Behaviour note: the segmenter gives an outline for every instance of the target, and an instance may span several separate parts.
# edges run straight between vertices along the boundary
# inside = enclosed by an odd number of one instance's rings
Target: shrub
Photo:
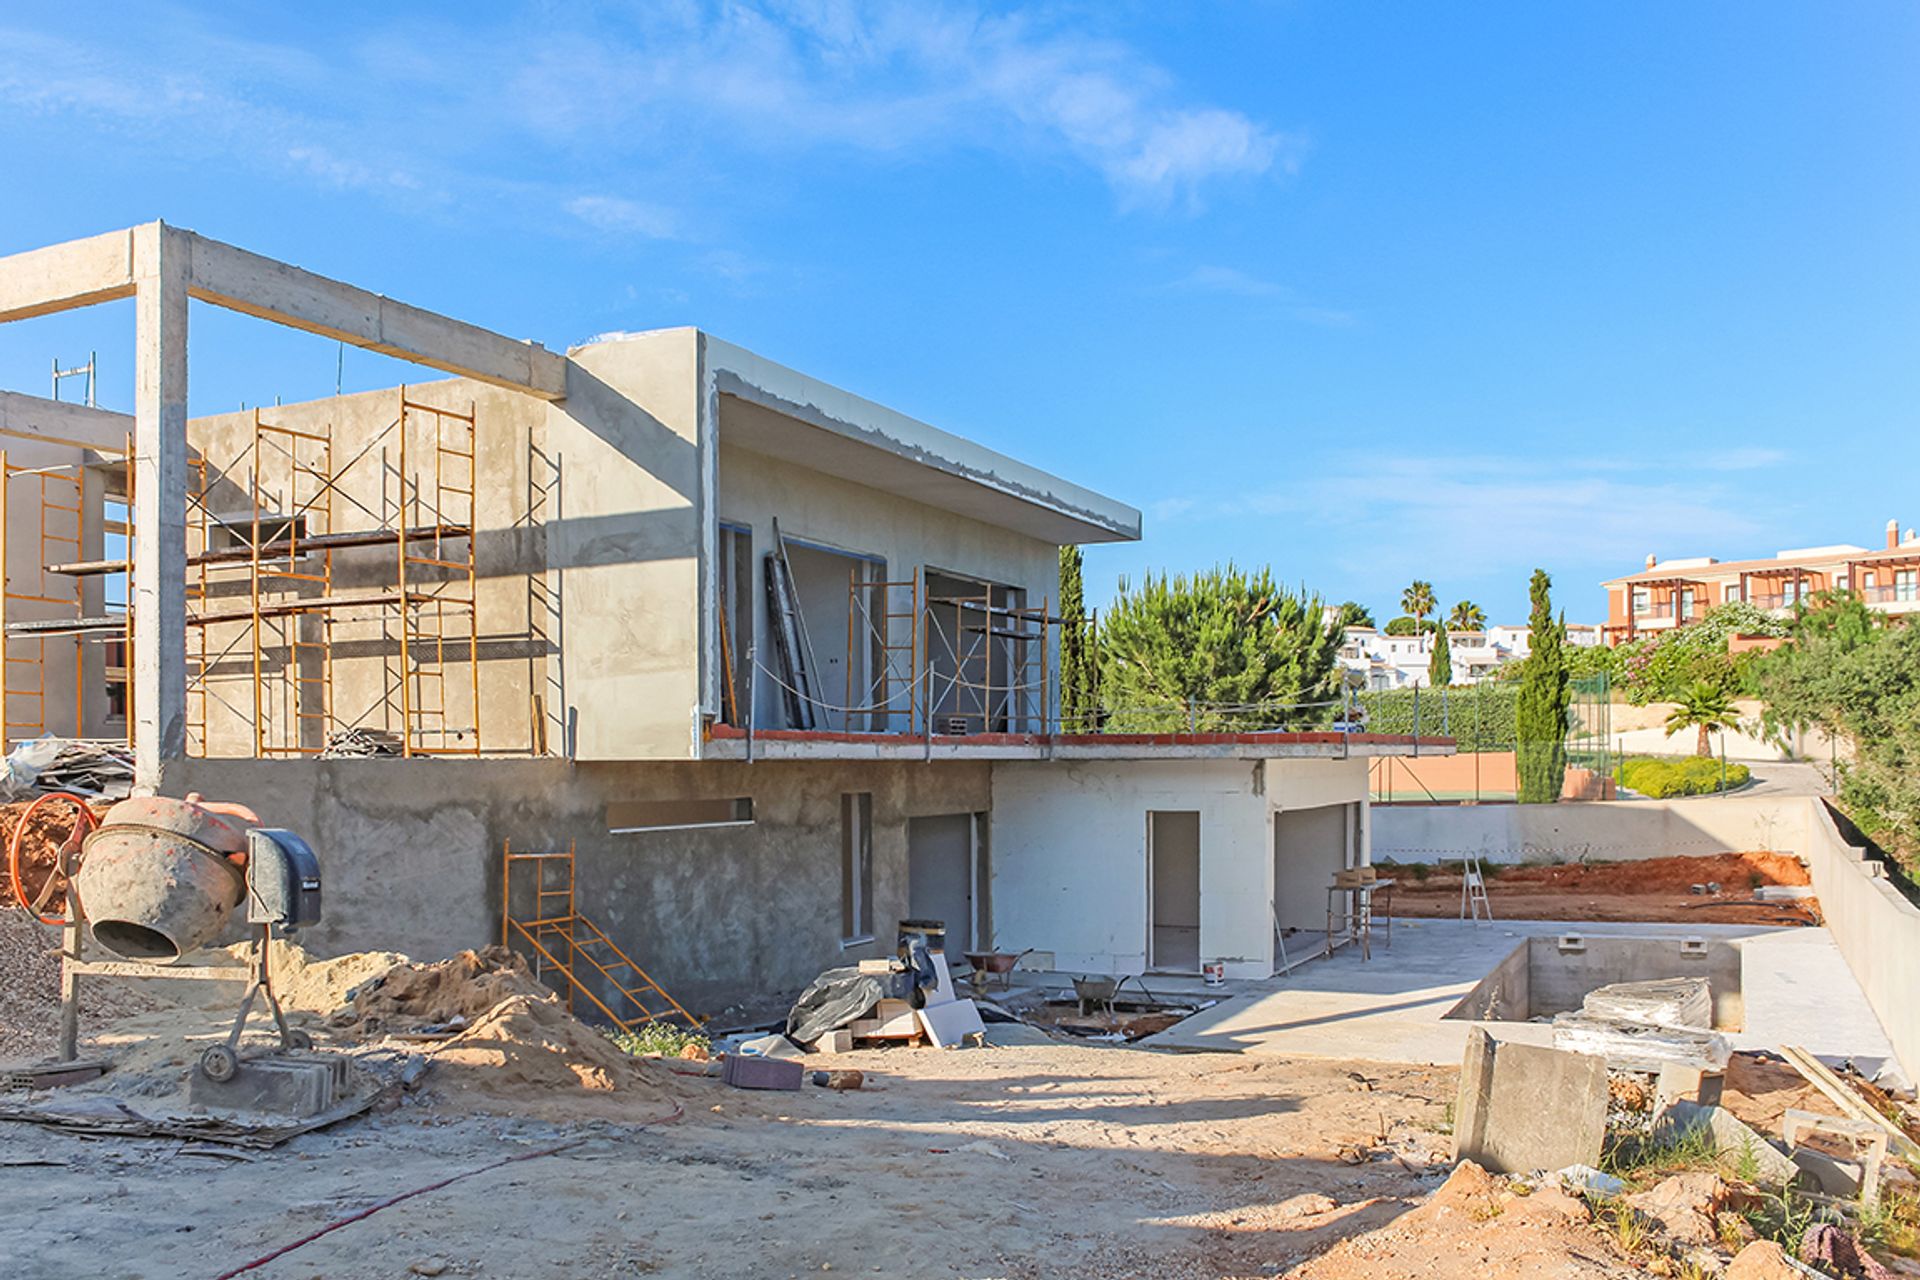
[[[1615,779],[1623,786],[1643,796],[1658,799],[1716,793],[1723,788],[1723,764],[1716,758],[1692,756],[1679,758],[1639,757],[1623,761],[1615,771]],[[1724,787],[1729,790],[1745,784],[1750,778],[1750,769],[1745,765],[1727,761],[1724,767]]]
[[[637,1056],[677,1057],[691,1045],[705,1050],[710,1048],[710,1039],[705,1034],[660,1021],[649,1021],[630,1031],[609,1032],[609,1038],[624,1052]]]
[[[1491,682],[1442,690],[1426,689],[1418,690],[1418,731],[1424,735],[1447,735],[1455,738],[1460,753],[1511,750],[1514,744],[1514,713],[1518,687]],[[1387,734],[1412,734],[1415,730],[1415,693],[1414,689],[1362,692],[1356,698],[1366,712],[1366,731]]]

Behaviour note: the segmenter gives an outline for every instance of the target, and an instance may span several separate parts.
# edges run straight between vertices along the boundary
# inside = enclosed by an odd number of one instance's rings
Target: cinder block
[[[1655,1094],[1655,1111],[1657,1115],[1670,1102],[1683,1101],[1705,1106],[1718,1106],[1723,1092],[1724,1074],[1693,1066],[1676,1063],[1666,1063],[1659,1070]]]
[[[299,1058],[270,1056],[243,1060],[233,1078],[225,1081],[212,1080],[196,1067],[190,1076],[189,1099],[192,1104],[224,1109],[265,1112],[305,1119],[329,1109],[338,1099],[335,1064],[316,1054]]]
[[[724,1060],[722,1075],[723,1082],[735,1088],[775,1090],[800,1090],[804,1077],[804,1069],[800,1062],[788,1059],[778,1059],[730,1053]]]
[[[1471,1159],[1492,1173],[1517,1173],[1596,1164],[1601,1156],[1608,1102],[1606,1063],[1598,1058],[1534,1046],[1495,1041],[1482,1027],[1469,1032],[1454,1119],[1456,1160]]]
[[[812,1044],[812,1052],[824,1054],[838,1054],[850,1052],[853,1047],[853,1032],[847,1028],[840,1028],[827,1032]]]

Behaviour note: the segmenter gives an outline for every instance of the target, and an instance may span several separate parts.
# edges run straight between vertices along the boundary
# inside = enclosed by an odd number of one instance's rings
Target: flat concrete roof
[[[1452,738],[1319,731],[1297,732],[1058,735],[993,733],[933,736],[766,729],[752,734],[752,758],[770,760],[826,759],[1183,760],[1228,759],[1251,760],[1298,758],[1330,759],[1456,754]],[[707,759],[747,759],[747,731],[717,724],[709,729],[700,754]]]
[[[1143,517],[1135,508],[702,332],[700,336],[706,368],[720,397],[719,437],[722,442],[855,481],[868,486],[1059,545],[1139,540]]]

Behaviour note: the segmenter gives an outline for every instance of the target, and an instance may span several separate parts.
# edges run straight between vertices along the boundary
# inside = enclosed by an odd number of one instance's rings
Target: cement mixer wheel
[[[293,1029],[287,1033],[287,1044],[289,1048],[298,1051],[312,1050],[314,1042],[311,1034],[303,1029]]]
[[[208,1047],[203,1052],[200,1059],[200,1069],[207,1078],[215,1082],[224,1082],[231,1079],[237,1073],[239,1062],[237,1053],[228,1045],[221,1044]]]

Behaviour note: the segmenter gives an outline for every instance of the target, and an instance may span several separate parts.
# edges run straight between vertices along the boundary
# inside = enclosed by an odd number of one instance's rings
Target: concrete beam
[[[534,343],[513,340],[480,327],[424,310],[221,242],[193,236],[193,298],[476,380],[521,390],[550,401],[565,398],[565,358]]]
[[[186,284],[190,297],[474,380],[519,390],[550,401],[564,398],[566,358],[535,343],[520,341],[159,222],[0,258],[0,323],[136,295],[140,247],[162,231],[192,262]]]
[[[134,429],[134,419],[129,415],[68,402],[61,402],[0,389],[0,435],[120,455],[126,447],[128,434]]]
[[[185,755],[185,520],[187,474],[188,306],[195,244],[190,235],[154,222],[134,231],[136,295],[136,370],[133,481],[139,504],[139,536],[135,539],[129,599],[134,617],[131,683],[136,787],[157,788],[166,762]]]
[[[133,266],[133,230],[122,230],[0,258],[0,323],[39,316],[131,296],[135,293]]]

